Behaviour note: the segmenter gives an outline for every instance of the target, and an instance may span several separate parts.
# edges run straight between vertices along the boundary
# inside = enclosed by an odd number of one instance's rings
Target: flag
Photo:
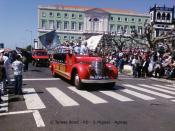
[[[39,39],[44,47],[48,49],[51,49],[55,47],[60,44],[59,36],[57,35],[55,30],[52,31],[43,35],[39,36]]]

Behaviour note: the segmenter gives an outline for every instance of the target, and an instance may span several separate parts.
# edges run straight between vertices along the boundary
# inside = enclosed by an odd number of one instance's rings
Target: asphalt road
[[[174,85],[167,83],[159,82],[151,79],[133,78],[129,76],[121,75],[116,83],[115,89],[110,89],[104,86],[98,86],[90,85],[87,89],[79,91],[67,81],[61,78],[53,78],[48,68],[46,67],[30,67],[28,72],[24,72],[24,76],[23,89],[24,95],[18,96],[14,95],[12,88],[8,95],[8,112],[4,112],[0,113],[0,131],[76,131],[146,131],[174,131],[175,127],[175,89]],[[13,86],[9,87],[13,88]]]

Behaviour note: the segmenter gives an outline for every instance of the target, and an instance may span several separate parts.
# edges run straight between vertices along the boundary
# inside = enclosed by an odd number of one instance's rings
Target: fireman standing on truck
[[[81,45],[80,51],[80,55],[88,55],[89,54],[89,50],[87,46],[87,42],[85,41],[83,41]]]
[[[80,43],[77,42],[74,48],[74,53],[76,54],[80,54]]]

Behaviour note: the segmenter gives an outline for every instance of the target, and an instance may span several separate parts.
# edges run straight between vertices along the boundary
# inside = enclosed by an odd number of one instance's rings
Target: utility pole
[[[33,34],[32,30],[27,29],[24,31],[30,32],[31,38],[31,45],[30,43],[31,48],[30,51],[32,51],[32,42],[33,42],[32,38],[32,34]]]

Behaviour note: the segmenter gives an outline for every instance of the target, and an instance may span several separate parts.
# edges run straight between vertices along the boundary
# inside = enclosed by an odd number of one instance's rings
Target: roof
[[[112,14],[122,14],[129,15],[144,16],[149,16],[148,14],[140,13],[137,12],[132,10],[117,9],[107,8],[98,8],[94,7],[82,6],[76,6],[64,5],[60,5],[56,4],[58,5],[39,5],[38,9],[39,8],[40,9],[44,9],[59,10],[64,10],[79,11],[86,11],[94,9],[99,10],[97,9],[102,10],[103,10]]]

